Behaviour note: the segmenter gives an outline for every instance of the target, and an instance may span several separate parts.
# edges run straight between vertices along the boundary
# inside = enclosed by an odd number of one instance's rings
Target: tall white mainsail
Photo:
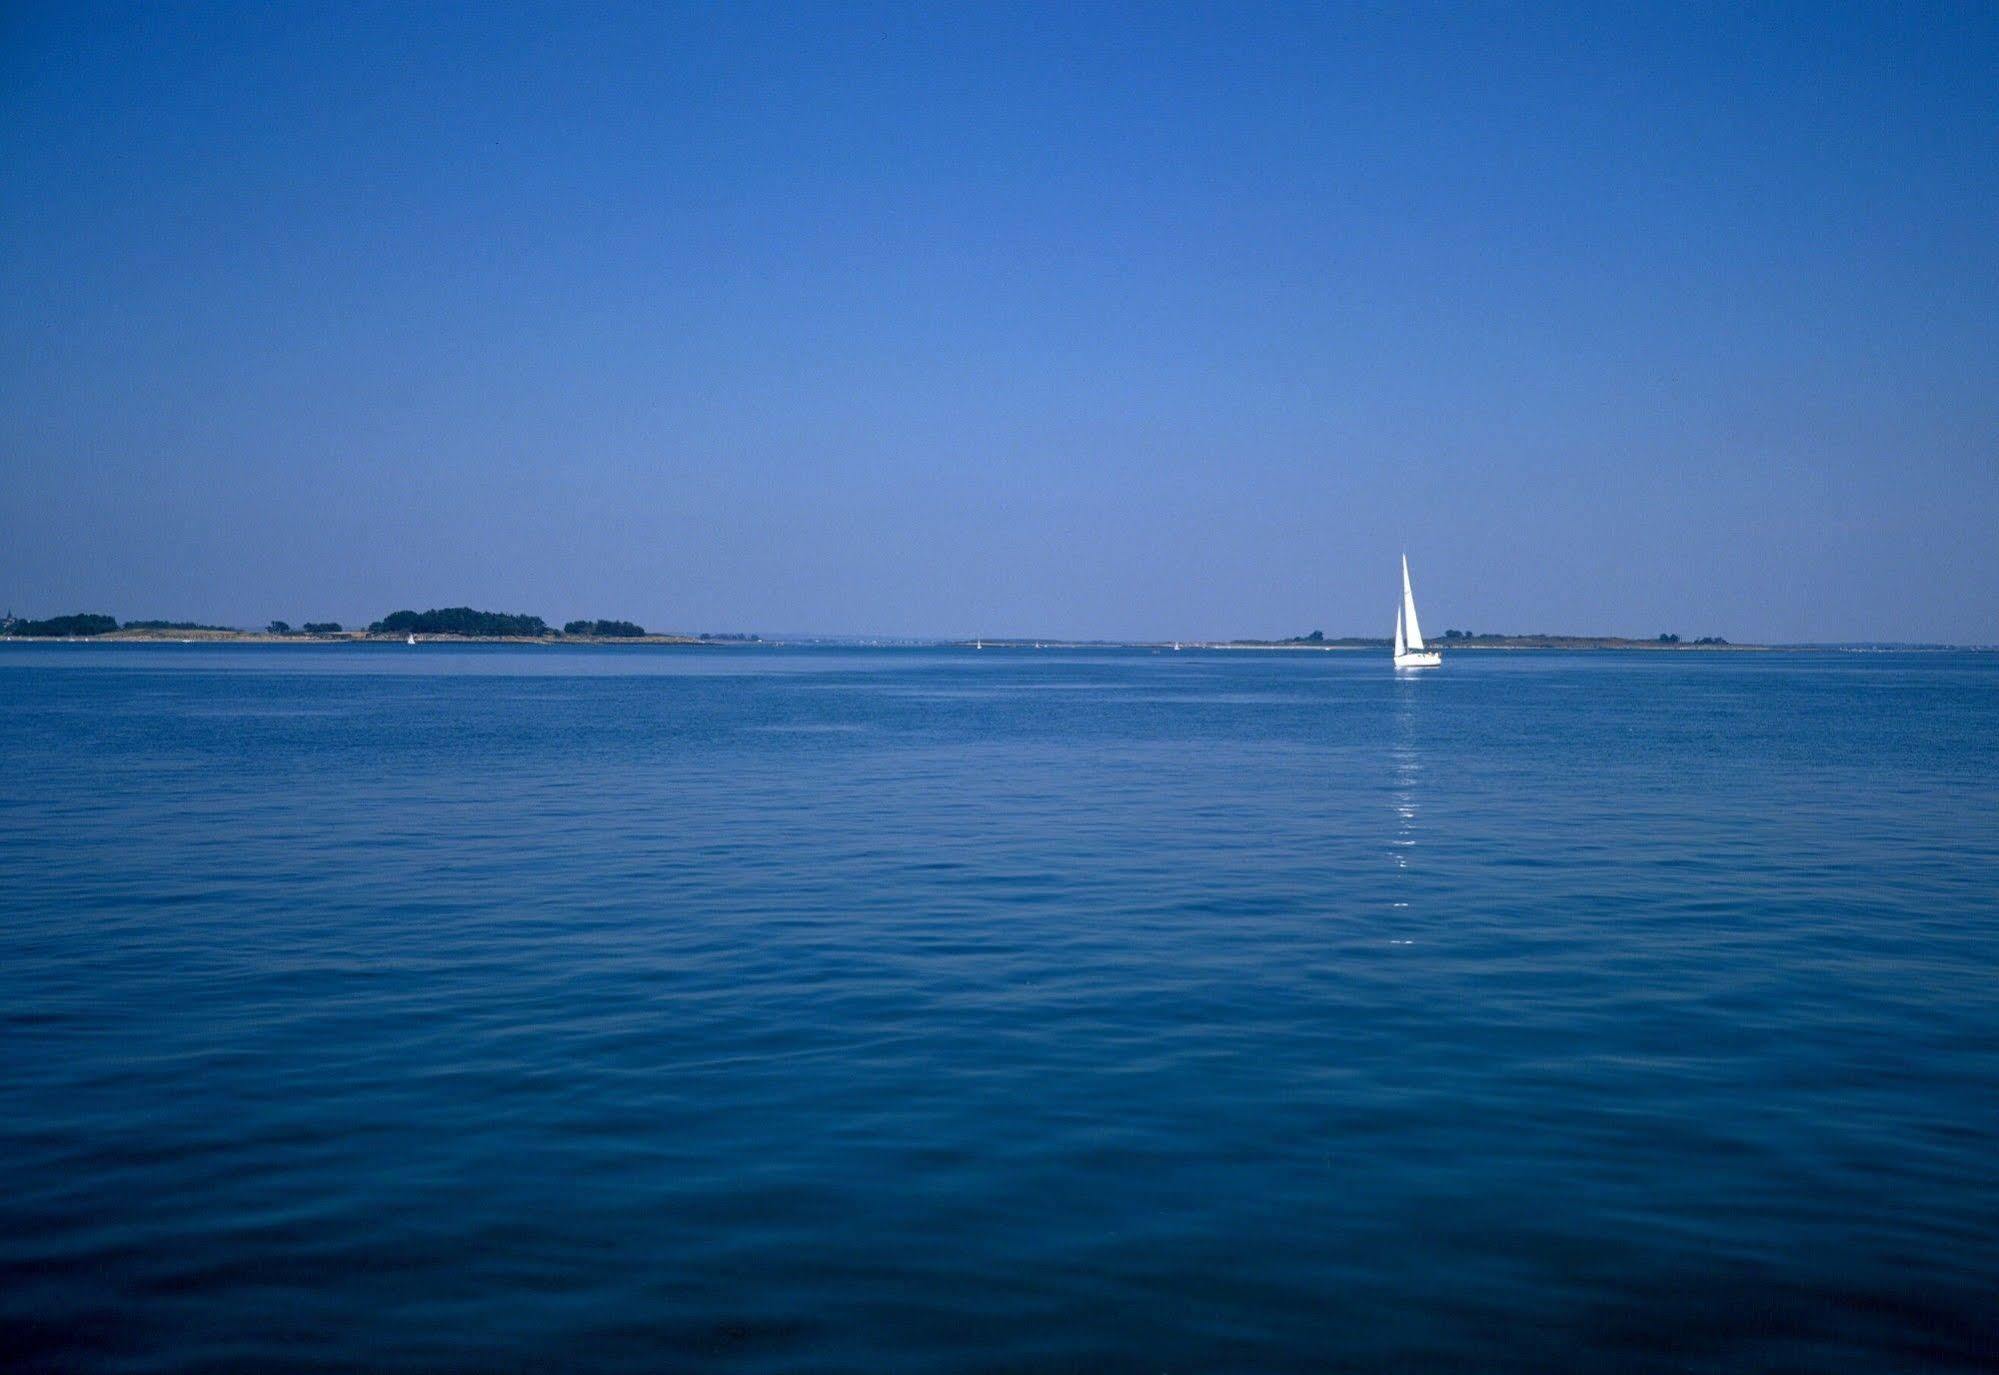
[[[1426,647],[1421,633],[1414,601],[1406,554],[1402,555],[1402,605],[1399,621],[1406,631],[1406,646],[1408,652],[1421,653]],[[1399,645],[1397,653],[1405,652]]]
[[[1397,606],[1394,642],[1394,656],[1399,660],[1408,651],[1404,633],[1403,612],[1401,606]]]

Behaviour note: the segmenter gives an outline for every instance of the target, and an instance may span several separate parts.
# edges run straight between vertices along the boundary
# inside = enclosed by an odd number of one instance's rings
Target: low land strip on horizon
[[[1125,649],[1261,651],[1379,652],[1391,647],[1388,637],[1327,637],[1320,632],[1282,639],[1132,640],[1007,637],[950,638],[797,635],[771,638],[753,634],[654,632],[627,621],[571,621],[559,629],[540,620],[453,608],[446,612],[398,612],[363,629],[323,621],[295,627],[277,621],[260,630],[183,621],[146,620],[120,623],[108,615],[78,614],[37,621],[11,616],[0,617],[0,642],[340,644],[385,643],[452,643],[695,646],[765,646],[787,643],[828,645],[1013,649]],[[1614,650],[1651,651],[1748,651],[1886,648],[1941,650],[1985,646],[1926,643],[1849,642],[1836,644],[1742,644],[1711,636],[1689,639],[1669,634],[1647,639],[1603,635],[1447,633],[1428,642],[1428,648],[1450,651]]]

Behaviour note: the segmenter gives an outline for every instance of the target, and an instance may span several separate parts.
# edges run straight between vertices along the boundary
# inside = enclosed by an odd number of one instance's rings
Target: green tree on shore
[[[89,613],[79,613],[43,620],[17,620],[7,627],[7,633],[18,636],[51,638],[58,637],[90,636],[108,633],[118,629],[118,623],[113,616]]]
[[[540,638],[552,633],[546,623],[539,616],[488,612],[461,606],[419,612],[404,610],[394,612],[369,626],[371,633],[454,635],[474,637],[503,637]]]

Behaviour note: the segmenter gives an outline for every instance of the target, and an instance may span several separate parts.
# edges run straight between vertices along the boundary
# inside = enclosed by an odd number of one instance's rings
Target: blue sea
[[[918,649],[15,645],[0,646],[0,1357],[10,1371],[719,1371],[723,1372],[1966,1371],[1999,1367],[1999,655],[1936,653],[1457,653],[1435,673],[1395,676],[1378,654]]]

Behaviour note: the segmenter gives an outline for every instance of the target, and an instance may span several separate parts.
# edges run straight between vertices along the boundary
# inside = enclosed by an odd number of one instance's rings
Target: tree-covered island
[[[756,643],[760,637],[749,635],[681,635],[656,633],[631,620],[607,618],[575,619],[556,629],[538,615],[486,611],[463,606],[424,610],[397,610],[361,630],[348,630],[338,621],[306,621],[297,625],[277,618],[255,631],[188,621],[157,619],[120,622],[113,616],[97,613],[78,613],[39,619],[0,614],[0,638],[244,641],[341,643],[416,637],[467,640],[551,643],[566,641],[661,644]]]

